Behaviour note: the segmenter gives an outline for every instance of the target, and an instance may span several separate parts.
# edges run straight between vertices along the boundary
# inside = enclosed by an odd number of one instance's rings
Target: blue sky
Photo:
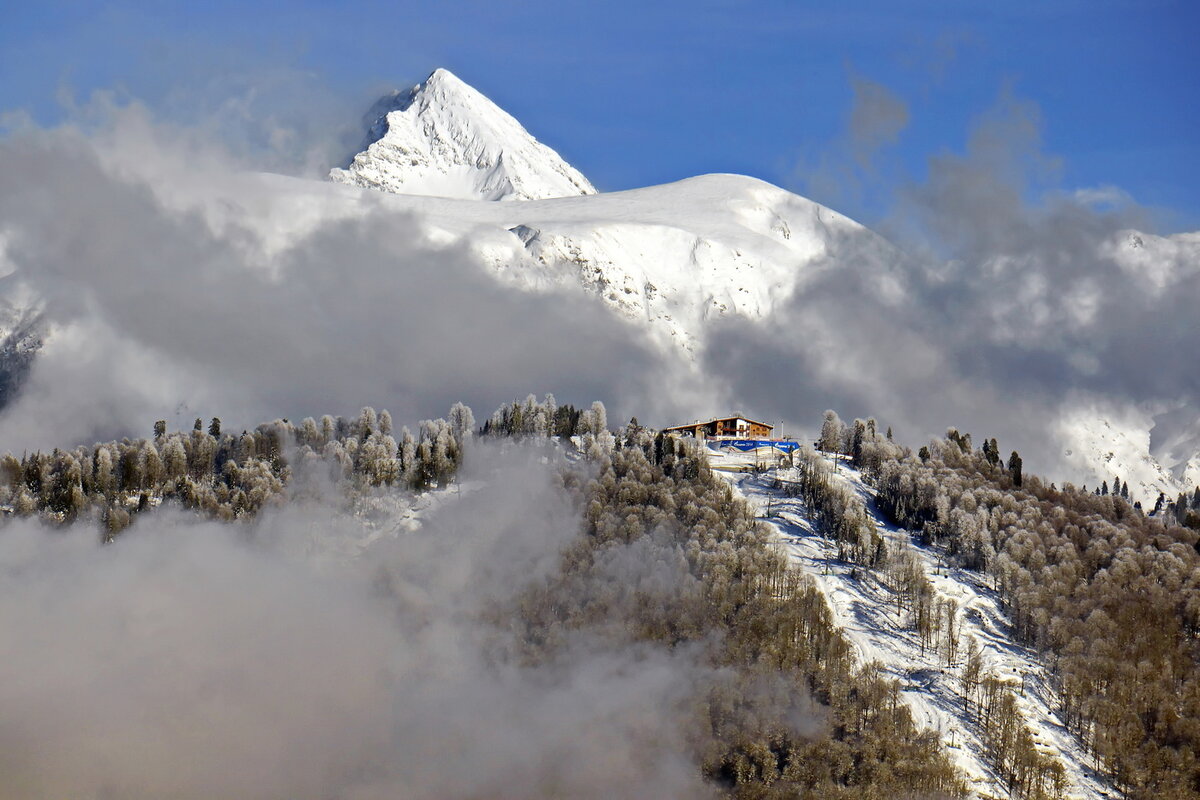
[[[540,2],[236,3],[216,0],[208,3],[6,3],[0,14],[0,110],[24,110],[45,125],[69,116],[63,97],[82,102],[98,89],[141,100],[165,119],[192,124],[212,124],[236,145],[253,148],[264,135],[254,120],[277,119],[303,139],[327,140],[329,154],[339,153],[373,95],[418,81],[435,66],[445,66],[492,98],[565,156],[603,190],[631,188],[719,170],[751,174],[804,193],[868,222],[883,216],[897,190],[922,179],[930,156],[962,151],[973,124],[1006,96],[1039,113],[1040,154],[1058,159],[1031,191],[1114,186],[1156,212],[1162,230],[1200,229],[1200,57],[1194,39],[1200,12],[1193,3],[1050,0],[1046,2],[716,2]],[[859,98],[883,98],[891,112],[867,138],[869,155],[857,150],[850,123],[857,85]]]

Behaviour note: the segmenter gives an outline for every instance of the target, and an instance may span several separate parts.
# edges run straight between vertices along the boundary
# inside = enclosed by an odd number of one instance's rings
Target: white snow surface
[[[525,200],[596,193],[591,183],[553,150],[535,139],[517,120],[447,70],[438,68],[422,83],[384,98],[374,107],[381,114],[372,127],[369,139],[373,140],[346,169],[336,169],[330,172],[332,180],[390,192],[485,200]]]
[[[1129,485],[1131,501],[1140,501],[1148,513],[1161,492],[1171,501],[1181,492],[1189,493],[1200,484],[1200,419],[1174,420],[1170,417],[1192,414],[1186,406],[1157,413],[1133,407],[1115,407],[1110,404],[1095,404],[1076,400],[1064,405],[1057,426],[1057,437],[1063,444],[1064,463],[1072,465],[1091,491],[1106,482],[1111,489],[1117,477]]]
[[[428,245],[464,248],[499,280],[515,288],[537,293],[565,287],[592,292],[616,313],[641,328],[672,357],[695,360],[711,322],[728,314],[761,321],[794,295],[817,270],[834,268],[838,237],[863,234],[887,251],[891,245],[848,217],[764,181],[742,175],[708,174],[662,185],[618,192],[507,203],[377,192],[262,173],[255,188],[245,184],[236,199],[204,204],[208,224],[218,230],[234,225],[261,229],[272,248],[297,239],[323,221],[349,220],[371,213],[384,213],[415,222]],[[887,289],[886,261],[856,263],[855,268],[879,271],[880,283]]]
[[[424,223],[432,240],[466,245],[505,282],[532,292],[574,283],[595,294],[621,316],[647,324],[652,335],[669,350],[694,359],[709,321],[729,313],[762,320],[802,285],[804,274],[830,252],[835,235],[867,230],[841,214],[760,180],[740,175],[720,174],[696,177],[665,185],[597,195],[503,204],[397,195],[382,198],[387,207],[411,213]]]
[[[923,546],[907,531],[885,524],[873,507],[873,491],[864,484],[859,473],[843,463],[838,474],[863,497],[890,549],[907,544],[920,559],[938,598],[951,598],[958,604],[962,635],[959,659],[949,667],[935,649],[922,654],[918,637],[909,622],[907,610],[897,615],[892,593],[866,570],[838,560],[836,543],[820,535],[801,500],[773,487],[774,480],[796,477],[786,468],[757,474],[721,472],[738,494],[765,515],[769,503],[771,514],[766,520],[791,561],[812,577],[828,602],[836,622],[854,647],[861,663],[879,661],[887,675],[900,683],[902,695],[918,725],[937,732],[977,798],[1010,797],[1002,782],[985,761],[979,728],[964,707],[960,692],[960,675],[969,635],[982,649],[983,672],[1011,682],[1022,714],[1041,752],[1055,755],[1065,767],[1069,785],[1065,798],[1104,798],[1113,791],[1090,766],[1090,759],[1077,739],[1065,729],[1055,713],[1056,702],[1045,671],[1032,650],[1013,641],[1012,628],[986,575],[949,566],[936,548]]]

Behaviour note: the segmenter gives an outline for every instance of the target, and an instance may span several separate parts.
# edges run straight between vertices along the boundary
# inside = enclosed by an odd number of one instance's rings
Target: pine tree
[[[849,453],[855,466],[861,466],[862,460],[862,451],[864,442],[867,436],[866,426],[862,420],[855,419],[850,435],[850,442]]]
[[[1022,484],[1022,461],[1016,450],[1011,452],[1007,467],[1014,486],[1019,488]]]
[[[221,422],[219,418],[213,416],[208,431],[209,435],[215,438],[219,438],[221,434]]]
[[[138,448],[130,446],[130,447],[118,447],[120,453],[117,463],[119,470],[119,486],[122,491],[134,492],[140,490],[144,483],[144,475]]]
[[[154,423],[153,431],[155,439],[161,439],[166,433],[166,420],[159,420]]]

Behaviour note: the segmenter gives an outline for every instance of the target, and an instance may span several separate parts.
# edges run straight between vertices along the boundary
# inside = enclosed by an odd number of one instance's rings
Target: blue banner
[[[723,439],[718,440],[707,440],[709,449],[719,450],[730,449],[742,452],[748,452],[766,448],[774,449],[785,453],[789,453],[799,448],[800,442],[788,440]]]

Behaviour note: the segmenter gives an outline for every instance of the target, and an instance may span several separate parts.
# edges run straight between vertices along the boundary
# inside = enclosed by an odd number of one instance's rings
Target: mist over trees
[[[0,503],[17,516],[38,515],[51,524],[69,524],[79,519],[98,520],[109,539],[127,527],[137,515],[164,502],[174,502],[222,521],[252,518],[266,507],[284,504],[288,486],[300,493],[327,485],[354,492],[385,486],[419,491],[447,484],[461,467],[466,442],[473,433],[474,420],[470,409],[459,402],[450,409],[449,419],[422,420],[415,435],[405,426],[395,439],[390,413],[365,407],[354,421],[339,417],[306,418],[297,425],[283,418],[237,434],[225,432],[215,416],[206,428],[200,418],[189,432],[169,432],[163,419],[153,425],[153,438],[107,442],[73,449],[0,456]]]
[[[965,789],[935,735],[917,729],[894,684],[875,665],[857,663],[814,582],[789,565],[747,505],[713,474],[699,445],[631,423],[612,432],[602,402],[583,408],[531,395],[500,407],[478,427],[472,409],[457,402],[444,418],[396,428],[390,413],[366,407],[354,418],[277,420],[235,433],[215,417],[175,432],[160,420],[148,436],[60,450],[0,456],[0,500],[7,518],[37,517],[51,527],[96,526],[107,543],[147,513],[168,504],[219,521],[249,521],[297,500],[416,493],[451,486],[483,440],[569,456],[558,476],[581,527],[555,559],[556,568],[513,589],[483,614],[505,658],[535,669],[553,664],[581,638],[618,650],[682,654],[699,669],[675,704],[682,755],[706,787],[737,798],[961,796]],[[1131,798],[1196,797],[1200,765],[1200,491],[1160,500],[1151,516],[1130,504],[1120,476],[1095,490],[1056,487],[1024,472],[1018,452],[1002,459],[998,441],[951,430],[914,453],[879,433],[874,419],[844,422],[832,411],[825,413],[817,450],[804,446],[793,455],[794,471],[775,487],[802,499],[820,533],[837,544],[839,557],[879,581],[921,646],[957,672],[963,708],[980,731],[987,759],[1015,797],[1049,800],[1063,791],[1063,767],[1037,749],[1009,684],[983,669],[977,644],[960,634],[958,607],[936,594],[911,546],[886,546],[867,504],[964,568],[988,575],[1021,641],[1037,649],[1047,668],[1062,718],[1114,786]],[[842,460],[857,467],[874,492],[866,501],[838,473]]]
[[[669,723],[696,780],[716,794],[741,798],[870,798],[962,796],[963,786],[934,734],[916,729],[894,682],[884,679],[874,665],[858,665],[817,589],[780,556],[751,510],[710,472],[703,451],[631,423],[614,436],[600,402],[579,411],[548,398],[507,404],[480,429],[523,448],[561,437],[553,452],[575,453],[561,468],[560,485],[577,513],[579,527],[556,558],[557,567],[488,604],[480,622],[489,626],[494,658],[527,670],[551,670],[581,639],[604,653],[669,654],[690,666],[677,682]],[[390,414],[365,407],[357,418],[278,420],[235,434],[215,419],[179,433],[157,424],[152,437],[3,459],[3,490],[15,516],[35,515],[56,528],[98,520],[119,556],[125,526],[166,503],[220,520],[252,520],[269,510],[281,514],[291,501],[324,496],[332,488],[345,495],[416,491],[446,486],[471,459],[474,421],[471,409],[456,404],[445,419],[395,431]]]

